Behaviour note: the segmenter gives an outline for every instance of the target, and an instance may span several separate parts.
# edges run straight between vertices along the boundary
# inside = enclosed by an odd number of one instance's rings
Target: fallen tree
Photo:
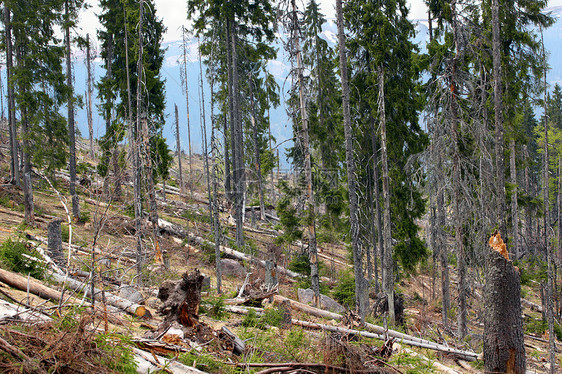
[[[412,346],[448,353],[466,361],[474,361],[480,358],[479,354],[472,352],[459,350],[445,346],[441,344],[429,341],[412,336],[396,332],[392,330],[388,330],[386,335],[397,339],[400,343]],[[366,331],[355,330],[341,327],[294,319],[291,319],[291,323],[295,325],[307,328],[340,333],[342,334],[355,335],[382,340],[386,341],[387,337],[383,334],[379,334]],[[225,309],[230,312],[241,314],[248,314],[251,309],[237,306],[227,306]],[[263,309],[256,308],[252,308],[253,311],[259,315],[263,314]],[[394,336],[398,335],[402,337]]]
[[[365,322],[364,327],[371,332],[358,332],[361,336],[367,336],[363,334],[369,334],[371,338],[384,339],[384,334],[398,339],[405,344],[431,349],[446,352],[464,357],[465,360],[472,361],[478,359],[478,354],[470,352],[456,350],[441,344],[424,339],[409,335],[390,329],[386,330],[382,327]],[[292,308],[315,316],[339,321],[343,319],[342,315],[313,307],[287,298],[276,294],[273,298],[274,303],[280,304],[284,302],[288,303]],[[303,325],[308,325],[304,327],[313,327],[320,325],[304,321]],[[342,328],[325,325],[329,327],[326,329],[340,329]],[[349,333],[356,330],[344,329],[347,331],[340,331]]]
[[[103,291],[97,288],[94,288],[94,299],[100,301],[104,301],[108,304],[126,312],[131,315],[148,319],[152,318],[152,314],[145,306],[137,304],[131,301],[112,294],[108,292]],[[81,282],[64,275],[54,273],[51,278],[57,283],[64,284],[74,291],[82,291],[86,293],[86,295],[90,294],[90,285],[85,282]]]

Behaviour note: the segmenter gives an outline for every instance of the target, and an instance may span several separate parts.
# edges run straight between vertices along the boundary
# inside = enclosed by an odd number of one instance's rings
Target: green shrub
[[[258,327],[258,325],[260,321],[260,316],[252,309],[250,309],[248,313],[244,317],[241,323],[243,327]]]
[[[548,327],[547,322],[543,320],[533,319],[528,319],[525,323],[525,332],[529,334],[533,334],[540,335],[544,334]]]
[[[67,242],[69,241],[70,233],[69,227],[67,224],[61,223],[61,238],[63,242]]]
[[[349,270],[344,272],[340,274],[339,280],[333,292],[333,295],[336,300],[347,307],[352,308],[355,306],[355,281],[354,274]]]
[[[223,319],[227,314],[224,301],[225,297],[214,297],[210,298],[200,305],[204,308],[202,308],[201,312],[206,312],[210,316],[217,319]]]
[[[38,279],[43,279],[46,271],[46,266],[42,262],[31,259],[25,255],[40,259],[40,255],[34,250],[28,249],[24,241],[15,241],[9,238],[0,245],[0,263],[2,263],[3,267],[11,271],[27,275],[28,274],[32,277]]]

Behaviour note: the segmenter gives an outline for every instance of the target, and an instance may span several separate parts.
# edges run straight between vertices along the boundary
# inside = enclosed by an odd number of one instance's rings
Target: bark
[[[182,37],[183,43],[183,51],[184,77],[184,85],[186,101],[187,126],[188,138],[188,143],[189,165],[189,184],[191,197],[193,197],[193,188],[192,183],[193,179],[192,166],[192,155],[191,140],[190,123],[189,100],[189,96],[187,71],[187,48],[186,31],[187,30],[183,29]]]
[[[65,264],[63,251],[62,244],[61,223],[61,219],[55,219],[49,223],[48,228],[48,249],[50,256],[59,267]]]
[[[10,143],[10,159],[11,183],[19,186],[21,184],[20,177],[20,173],[18,155],[17,126],[16,128],[15,105],[14,85],[12,81],[13,56],[12,47],[11,22],[10,9],[5,5],[4,10],[5,39],[6,57],[6,76],[7,84],[9,133]]]
[[[445,327],[449,327],[448,316],[450,308],[450,293],[449,289],[450,285],[449,276],[449,269],[447,244],[444,235],[446,220],[444,193],[442,187],[443,187],[441,177],[438,183],[437,202],[437,225],[438,233],[437,240],[439,248],[441,272],[441,283],[442,305],[442,320]],[[438,170],[441,170],[441,161],[439,160]]]
[[[456,7],[456,0],[451,2],[453,30],[453,38],[455,45],[455,56],[452,61],[452,69],[450,85],[451,89],[450,110],[451,138],[453,153],[453,213],[455,224],[455,245],[457,253],[458,293],[457,336],[461,341],[466,336],[467,332],[466,317],[467,313],[466,298],[466,270],[463,235],[463,218],[461,212],[461,202],[462,196],[461,187],[460,152],[458,142],[459,121],[457,97],[458,94],[457,69],[459,54],[458,29]]]
[[[225,180],[225,186],[224,184],[226,198],[230,201],[232,200],[231,174],[231,161],[229,153],[228,136],[228,125],[227,118],[225,115],[223,124],[224,146]]]
[[[71,50],[70,28],[67,24],[65,29],[66,49],[66,83],[69,91],[69,95],[67,103],[68,115],[68,126],[69,144],[70,150],[69,155],[70,193],[72,201],[72,215],[74,220],[79,220],[80,216],[80,211],[79,200],[76,191],[76,148],[75,131],[74,108],[74,91],[72,79]],[[69,0],[65,0],[65,17],[68,23],[69,19]]]
[[[111,33],[108,38],[107,54],[106,63],[107,66],[106,71],[106,77],[111,78],[112,74],[113,46],[113,36]],[[111,120],[112,114],[110,109],[108,109],[104,112],[105,118],[105,133],[109,134],[111,130]],[[103,193],[107,200],[109,197],[109,180],[108,175],[105,176],[103,187]],[[107,95],[106,106],[107,108],[111,108],[111,95]],[[125,37],[125,44],[127,44],[127,40]],[[109,171],[109,165],[108,168]]]
[[[10,286],[22,291],[27,291],[28,289],[30,293],[38,296],[44,299],[50,299],[48,300],[58,301],[62,299],[61,292],[55,290],[51,288],[45,286],[32,278],[28,279],[28,278],[18,274],[0,268],[0,281]]]
[[[492,373],[525,373],[525,355],[520,294],[520,278],[519,274],[510,261],[506,259],[498,252],[491,249],[487,255],[487,262],[486,283],[484,289],[485,318],[484,323],[484,364],[485,372]]]
[[[515,140],[511,138],[510,145],[510,181],[512,185],[513,191],[511,197],[511,204],[512,226],[512,236],[513,252],[517,261],[520,257],[519,242],[518,211],[518,191],[517,180],[516,157],[516,149]]]
[[[90,156],[93,160],[94,156],[94,137],[93,126],[92,107],[93,85],[93,78],[91,64],[92,57],[91,55],[89,34],[87,34],[86,47],[86,55],[87,77],[87,117],[89,134],[90,152]]]
[[[525,164],[524,174],[525,182],[525,190],[528,196],[532,196],[531,191],[530,180],[530,176],[529,169],[530,159],[528,150],[527,145],[522,146],[524,150]],[[525,221],[526,237],[529,242],[533,239],[532,226],[532,217],[533,211],[529,203],[525,208]]]
[[[547,266],[547,280],[545,296],[546,315],[548,324],[549,336],[549,356],[550,368],[549,372],[553,374],[556,373],[556,359],[555,355],[556,351],[555,341],[554,326],[553,293],[554,288],[553,275],[553,262],[552,247],[549,238],[550,221],[549,198],[549,155],[548,118],[545,114],[544,119],[544,171],[544,197],[544,213],[543,217],[544,231],[544,244],[546,252]],[[544,106],[544,113],[547,113],[547,84],[546,77],[547,69],[546,54],[544,48],[544,38],[541,26],[541,39],[543,60]]]
[[[506,234],[506,216],[504,164],[504,136],[502,106],[501,71],[501,52],[499,8],[499,0],[492,0],[492,28],[493,50],[493,74],[494,84],[493,89],[494,93],[495,133],[496,180],[497,216],[500,226],[500,232]]]
[[[137,269],[138,282],[141,282],[142,265],[144,261],[142,247],[141,219],[142,215],[141,186],[140,144],[141,113],[142,103],[142,52],[143,48],[142,37],[142,26],[144,5],[144,1],[140,0],[139,29],[139,57],[137,63],[137,86],[136,109],[136,118],[134,136],[134,185],[133,187],[134,191],[135,233],[137,244]]]
[[[235,209],[236,231],[236,244],[240,247],[244,246],[244,236],[243,232],[244,210],[245,182],[245,168],[243,146],[243,134],[242,123],[240,117],[240,103],[239,80],[238,66],[237,45],[237,25],[235,20],[230,21],[231,28],[230,30],[232,83],[232,112],[231,117],[232,121],[231,130],[233,133],[234,185],[235,189]]]
[[[242,340],[235,334],[229,329],[225,326],[221,327],[221,332],[228,336],[232,341],[233,347],[233,353],[237,355],[243,354],[245,352],[246,346],[244,341]]]
[[[184,189],[183,174],[181,156],[182,156],[181,149],[180,141],[179,122],[179,117],[177,104],[175,104],[175,114],[176,136],[176,153],[178,160],[179,173],[179,177],[180,193],[184,194],[185,193]]]
[[[31,174],[31,162],[29,152],[29,142],[26,136],[23,137],[23,151],[22,157],[24,165],[23,185],[24,199],[24,206],[25,222],[28,224],[33,225],[35,221],[34,212],[34,205]],[[26,109],[23,109],[21,123],[23,134],[28,134],[28,121]]]
[[[381,144],[382,174],[383,186],[382,184],[384,206],[383,210],[384,214],[383,227],[383,243],[384,248],[383,267],[383,290],[387,296],[389,317],[391,324],[395,324],[394,289],[394,264],[392,256],[391,216],[388,161],[386,126],[385,101],[385,90],[384,86],[385,76],[384,68],[380,65],[379,70],[379,105],[379,115]]]
[[[302,146],[304,155],[304,167],[306,186],[307,213],[308,237],[308,253],[311,270],[311,287],[314,293],[313,300],[314,305],[318,306],[320,299],[318,264],[318,255],[316,235],[315,213],[315,209],[312,180],[312,172],[308,121],[308,113],[305,100],[303,66],[299,40],[301,36],[300,32],[296,1],[291,0],[292,11],[293,37],[296,58],[300,116],[302,129]],[[354,212],[355,216],[357,216],[357,211]],[[359,269],[363,268],[360,265]]]
[[[344,126],[348,186],[352,250],[354,261],[355,287],[356,295],[356,304],[358,308],[361,319],[364,320],[368,307],[367,285],[363,275],[362,255],[359,240],[358,200],[355,176],[355,162],[353,152],[353,138],[350,111],[350,91],[347,68],[347,59],[345,47],[345,40],[342,5],[342,0],[336,0],[337,25],[338,29],[339,61],[341,75],[342,93],[342,101]]]
[[[374,118],[373,118],[371,122],[373,162],[373,185],[376,216],[375,214],[376,238],[378,241],[378,250],[377,252],[375,241],[373,241],[374,249],[374,256],[375,282],[375,290],[378,294],[378,261],[377,254],[381,257],[381,270],[384,279],[384,269],[382,266],[382,260],[384,257],[384,243],[382,223],[382,212],[380,202],[379,179],[380,179],[378,165],[378,149]]]
[[[249,79],[250,101],[251,107],[251,121],[253,132],[253,136],[255,164],[255,172],[258,184],[258,188],[260,208],[260,220],[265,220],[265,211],[264,194],[263,181],[261,169],[261,159],[259,143],[258,136],[258,131],[256,118],[255,113],[255,101],[253,91],[253,81],[250,76]]]

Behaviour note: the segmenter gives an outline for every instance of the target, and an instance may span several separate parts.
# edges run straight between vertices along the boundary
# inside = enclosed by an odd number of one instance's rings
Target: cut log
[[[149,309],[144,306],[137,304],[105,291],[105,299],[106,303],[137,317],[148,319],[152,318],[152,315]],[[68,278],[63,275],[53,273],[52,278],[56,283],[64,284],[74,291],[83,291],[88,295],[90,291],[89,285],[83,282],[81,282],[69,277]],[[102,301],[102,291],[94,287],[94,296],[97,301]]]
[[[0,320],[9,319],[16,319],[34,321],[41,321],[45,322],[51,320],[51,318],[40,313],[11,303],[0,299]]]
[[[61,297],[61,292],[52,289],[41,284],[37,281],[30,277],[29,283],[28,282],[28,278],[22,276],[16,273],[11,272],[0,268],[0,281],[10,286],[18,289],[22,291],[27,291],[29,286],[29,292],[42,298],[51,300],[56,301],[60,301]]]

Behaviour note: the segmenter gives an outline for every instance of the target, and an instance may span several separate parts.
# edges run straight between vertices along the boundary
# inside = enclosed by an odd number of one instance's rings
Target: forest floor
[[[369,338],[342,330],[335,332],[318,328],[323,325],[367,331],[348,309],[341,319],[320,317],[305,310],[292,308],[275,297],[265,297],[265,270],[254,259],[267,260],[275,258],[278,269],[287,268],[302,249],[300,243],[277,245],[274,240],[281,232],[276,219],[252,222],[250,212],[245,229],[246,248],[234,248],[235,229],[226,207],[220,216],[225,241],[223,245],[252,256],[254,260],[248,261],[229,255],[224,256],[238,262],[241,267],[223,275],[222,296],[217,296],[213,237],[210,227],[202,158],[193,155],[193,194],[178,195],[174,186],[169,186],[165,201],[159,185],[159,215],[168,229],[161,229],[160,245],[169,264],[168,268],[154,263],[151,256],[143,268],[139,287],[135,263],[136,240],[132,210],[132,189],[125,183],[122,197],[109,202],[102,197],[103,183],[95,178],[96,160],[90,159],[83,148],[79,153],[79,176],[92,182],[78,187],[83,222],[72,224],[72,249],[69,257],[68,217],[64,205],[71,210],[66,172],[57,173],[56,186],[50,186],[39,174],[33,177],[36,222],[33,226],[25,225],[23,213],[23,191],[6,183],[9,174],[8,151],[4,144],[1,149],[0,179],[6,181],[0,187],[0,253],[8,240],[25,242],[33,258],[38,247],[46,251],[47,226],[54,219],[62,220],[64,265],[62,271],[86,283],[93,268],[98,276],[96,286],[108,295],[120,295],[122,289],[131,286],[142,294],[142,303],[150,312],[152,318],[140,318],[98,302],[96,312],[85,306],[90,297],[81,292],[66,291],[67,297],[58,302],[0,282],[0,299],[17,306],[16,316],[7,317],[0,303],[0,370],[8,372],[194,372],[190,366],[209,373],[333,372],[394,373],[482,373],[482,360],[465,361],[457,355],[408,345],[397,340]],[[482,350],[482,274],[471,274],[468,323],[469,335],[460,343],[455,337],[456,307],[449,314],[450,328],[443,327],[441,312],[440,279],[432,279],[431,258],[412,274],[402,274],[398,287],[404,298],[405,323],[394,330],[460,350],[480,354]],[[159,288],[168,281],[176,281],[197,269],[210,278],[210,285],[203,288],[198,325],[189,331],[182,327],[159,333],[166,316],[157,312],[163,303],[158,297]],[[528,373],[544,373],[548,371],[548,340],[540,312],[524,304],[525,340]],[[344,244],[320,242],[319,246],[323,292],[329,296],[344,283],[350,268],[350,253]],[[307,281],[279,273],[278,296],[298,301],[297,289]],[[540,303],[540,286],[532,280],[522,287],[522,295],[531,305]],[[232,353],[237,341],[225,336],[223,327],[245,343],[244,352]],[[36,281],[58,292],[62,288],[51,277]],[[249,298],[243,306],[236,297],[245,283]],[[153,238],[147,233],[144,243],[150,255],[154,252]],[[367,322],[384,327],[383,317],[368,315]],[[456,276],[452,269],[451,303],[455,304]],[[286,313],[294,320],[314,323],[297,325],[286,318]],[[184,175],[189,175],[188,160],[183,157]],[[40,318],[24,311],[34,310]],[[268,367],[274,363],[284,363],[278,367]],[[136,370],[131,360],[135,360],[139,366]],[[275,217],[275,211],[269,208],[268,212]]]

